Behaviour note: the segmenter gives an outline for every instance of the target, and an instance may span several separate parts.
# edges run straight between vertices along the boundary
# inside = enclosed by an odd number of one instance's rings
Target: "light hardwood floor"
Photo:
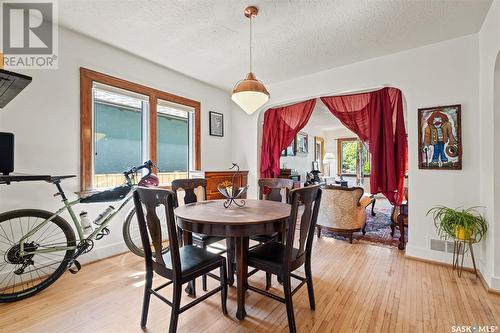
[[[295,294],[294,303],[298,332],[452,332],[452,325],[500,325],[500,296],[486,292],[482,285],[471,273],[465,272],[462,278],[458,278],[451,268],[409,259],[396,249],[356,243],[351,245],[346,242],[327,238],[314,241],[313,260],[313,270],[316,300],[316,311],[309,311],[306,287]],[[131,254],[125,254],[84,266],[81,272],[76,275],[66,274],[52,286],[33,298],[11,304],[0,304],[0,332],[142,332],[139,325],[143,288],[143,261]],[[216,295],[182,314],[179,321],[179,332],[288,332],[285,305],[253,292],[247,292],[247,318],[240,323],[235,319],[236,303],[236,288],[230,288],[228,299],[229,316],[223,316],[220,307],[220,297]],[[171,308],[152,296],[147,332],[167,332]],[[263,286],[264,276],[260,273],[250,277],[250,283]],[[273,278],[273,291],[280,293],[279,284]],[[202,293],[200,280],[197,286],[197,292]],[[170,296],[170,290],[166,287],[165,295]],[[183,304],[190,299],[184,296]],[[214,280],[209,286],[215,286]]]

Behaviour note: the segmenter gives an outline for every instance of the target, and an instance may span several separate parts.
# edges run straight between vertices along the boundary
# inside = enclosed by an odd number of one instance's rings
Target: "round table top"
[[[176,208],[174,212],[177,217],[190,222],[206,224],[246,225],[258,224],[282,220],[288,218],[290,214],[290,205],[285,203],[266,200],[245,199],[246,204],[242,207],[238,207],[233,204],[227,208],[223,207],[224,200],[217,200],[203,201],[182,206]]]

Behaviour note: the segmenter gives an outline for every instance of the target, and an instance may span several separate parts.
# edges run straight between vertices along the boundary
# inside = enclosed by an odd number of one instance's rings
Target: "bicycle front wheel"
[[[29,297],[43,290],[53,283],[64,273],[75,250],[56,250],[55,247],[67,247],[77,245],[74,232],[70,225],[63,218],[56,216],[41,227],[23,242],[24,255],[20,255],[20,240],[53,215],[52,213],[46,211],[26,209],[7,212],[0,215],[0,303],[15,301]]]

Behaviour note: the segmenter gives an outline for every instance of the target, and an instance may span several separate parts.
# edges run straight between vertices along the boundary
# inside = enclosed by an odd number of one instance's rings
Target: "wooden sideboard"
[[[217,186],[222,183],[226,182],[231,183],[234,172],[230,170],[226,171],[205,171],[204,176],[207,181],[207,200],[221,199],[225,199],[224,198],[217,189]],[[248,185],[248,171],[240,171],[240,173],[236,176],[234,181],[237,186],[242,187]],[[246,193],[244,197],[246,198]]]

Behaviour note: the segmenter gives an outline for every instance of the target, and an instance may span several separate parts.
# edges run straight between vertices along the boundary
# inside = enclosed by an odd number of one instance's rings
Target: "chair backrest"
[[[288,223],[288,228],[287,232],[285,262],[290,265],[293,261],[300,259],[304,259],[311,254],[312,243],[319,210],[320,206],[322,191],[318,185],[314,185],[298,189],[294,189],[290,192],[291,212]],[[296,228],[299,227],[298,252],[293,254]]]
[[[286,192],[285,198],[288,203],[289,191],[293,189],[294,181],[290,179],[278,178],[264,178],[258,180],[259,188],[259,200],[268,200],[281,202],[283,201],[283,197],[281,193],[284,188]]]
[[[321,207],[318,218],[319,222],[322,226],[327,226],[340,229],[354,229],[358,228],[360,223],[364,223],[364,217],[359,214],[360,200],[363,195],[364,191],[362,187],[347,187],[331,185],[328,185],[323,188],[322,201]]]
[[[203,189],[203,198],[200,200],[206,200],[206,194],[207,180],[202,178],[197,178],[195,179],[177,179],[172,182],[171,186],[176,196],[176,206],[178,206],[178,190],[183,189],[185,193],[184,200],[184,204],[194,203],[198,201],[198,198],[195,192],[195,188],[202,187]]]
[[[179,278],[181,273],[181,267],[179,253],[179,247],[176,235],[175,215],[173,211],[175,203],[175,194],[171,191],[163,189],[138,187],[134,192],[134,200],[142,243],[145,255],[147,273],[152,270],[161,271],[165,274],[171,275],[166,277],[173,279]],[[162,232],[160,216],[163,217],[163,213],[166,221],[169,243],[168,250],[170,256],[171,269],[166,267],[163,255],[167,249],[163,247],[162,236]],[[155,256],[152,255],[152,247],[154,248]]]

